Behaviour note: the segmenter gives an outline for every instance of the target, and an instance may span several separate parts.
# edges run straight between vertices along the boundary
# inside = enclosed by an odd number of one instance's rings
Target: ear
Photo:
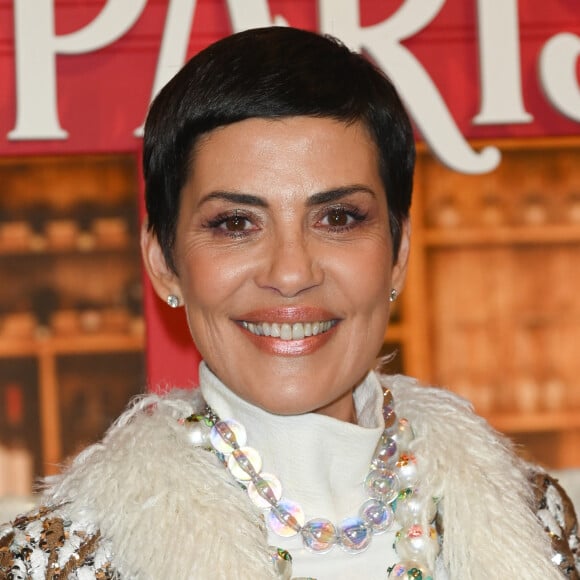
[[[392,287],[400,294],[403,288],[406,276],[410,250],[410,244],[411,226],[410,221],[408,218],[402,223],[400,244],[397,258],[392,270]]]
[[[157,295],[165,302],[170,295],[176,295],[179,299],[179,303],[183,303],[177,274],[168,266],[156,235],[147,227],[145,220],[141,228],[140,242],[143,261],[150,280]]]

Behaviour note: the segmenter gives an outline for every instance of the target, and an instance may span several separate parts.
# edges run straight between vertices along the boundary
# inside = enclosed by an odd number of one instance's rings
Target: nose
[[[284,297],[294,297],[305,291],[321,284],[324,278],[323,269],[320,264],[314,244],[310,243],[301,236],[291,239],[280,239],[273,242],[269,249],[269,253],[257,278],[257,282],[260,287],[272,289]]]

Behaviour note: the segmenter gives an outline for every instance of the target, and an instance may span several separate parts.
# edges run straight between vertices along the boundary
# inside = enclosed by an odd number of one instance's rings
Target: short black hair
[[[367,128],[378,149],[380,174],[387,196],[394,261],[400,245],[403,222],[408,218],[412,194],[415,147],[411,123],[393,84],[381,70],[363,56],[350,50],[337,39],[298,29],[285,27],[270,27],[247,30],[219,40],[191,58],[160,92],[151,105],[145,125],[143,159],[148,227],[157,237],[169,267],[175,271],[173,256],[181,192],[191,172],[191,156],[199,137],[217,128],[252,118],[278,118],[304,116],[334,119],[348,124],[360,122]]]

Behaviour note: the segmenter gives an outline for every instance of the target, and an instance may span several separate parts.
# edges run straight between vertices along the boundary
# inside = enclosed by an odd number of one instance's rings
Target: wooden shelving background
[[[14,469],[14,457],[19,457],[17,465],[25,469],[24,453],[33,456],[34,476],[56,473],[63,462],[87,444],[99,438],[132,396],[144,390],[144,328],[141,299],[141,272],[137,230],[137,196],[136,161],[132,155],[5,158],[0,163],[0,277],[6,282],[0,286],[0,394],[8,399],[4,411],[0,403],[0,457],[8,466],[0,464],[0,470]],[[0,493],[24,491],[11,488],[10,473],[0,480]]]
[[[413,241],[408,281],[400,303],[400,319],[386,336],[389,341],[401,344],[402,368],[425,382],[448,387],[472,401],[477,411],[514,440],[524,455],[551,467],[580,467],[580,138],[504,142],[500,167],[490,174],[474,176],[458,174],[444,167],[422,148],[419,153],[413,205]]]

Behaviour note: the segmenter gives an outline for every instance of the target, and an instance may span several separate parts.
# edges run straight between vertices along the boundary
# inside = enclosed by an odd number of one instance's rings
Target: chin
[[[278,398],[275,400],[262,400],[248,401],[270,413],[278,415],[287,415],[287,416],[304,414],[312,412],[316,412],[319,407],[314,403],[310,404],[302,398],[298,400],[291,398]]]
[[[278,415],[297,415],[314,412],[326,403],[319,401],[312,397],[312,393],[306,392],[301,389],[296,389],[286,387],[282,390],[267,391],[267,385],[264,385],[262,390],[252,393],[248,392],[244,393],[237,392],[239,396],[248,402],[270,413]]]
[[[295,391],[284,396],[278,396],[274,399],[259,400],[249,401],[255,405],[272,414],[290,416],[311,413],[318,413],[335,417],[342,420],[351,421],[352,399],[352,390],[333,399],[327,400],[313,399],[307,396],[311,393],[302,393]]]

